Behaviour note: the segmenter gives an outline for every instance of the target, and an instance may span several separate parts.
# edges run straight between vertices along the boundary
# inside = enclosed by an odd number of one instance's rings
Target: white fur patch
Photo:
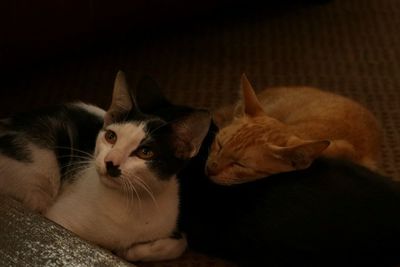
[[[175,259],[183,254],[187,247],[187,241],[185,235],[181,239],[167,238],[163,239],[159,239],[151,242],[138,244],[132,247],[125,251],[116,254],[130,261],[158,261]]]
[[[130,157],[131,153],[137,148],[145,136],[144,128],[144,124],[125,123],[123,124],[112,124],[106,128],[113,131],[114,131],[117,137],[117,140],[115,144],[111,144],[106,141],[104,131],[100,132],[97,139],[95,155],[96,159],[96,167],[101,175],[106,175],[106,170],[105,161],[113,161],[114,165],[119,165],[123,173],[136,168],[141,168],[145,167],[143,160],[141,160],[135,157]]]
[[[27,148],[31,150],[33,163],[21,162],[2,155],[0,153],[0,192],[4,194],[9,195],[23,202],[25,206],[39,212],[43,212],[52,204],[56,197],[60,186],[60,174],[58,164],[54,152],[49,150],[40,148],[34,144],[30,143]]]
[[[84,109],[90,113],[91,113],[98,116],[99,117],[103,118],[106,112],[106,111],[96,106],[89,104],[88,104],[81,102],[75,102],[77,103],[73,103],[73,105],[77,106],[83,109]]]
[[[154,199],[142,193],[140,199],[135,196],[123,194],[122,192],[106,186],[101,182],[94,168],[90,168],[83,173],[81,178],[73,185],[64,192],[46,214],[47,217],[82,237],[111,250],[116,250],[125,249],[136,243],[146,242],[169,237],[175,229],[178,212],[178,187],[176,178],[166,182],[163,192],[154,195]]]
[[[168,239],[175,230],[178,216],[178,184],[175,177],[165,180],[158,179],[157,175],[151,172],[148,168],[145,161],[130,154],[139,146],[145,135],[143,124],[124,123],[120,124],[111,124],[106,128],[116,132],[117,140],[115,144],[108,143],[104,136],[104,131],[100,132],[98,136],[94,161],[88,169],[78,173],[74,183],[66,186],[54,205],[46,212],[46,217],[60,224],[85,239],[93,242],[113,251],[127,250],[134,244]],[[186,245],[186,241],[180,243],[163,241],[159,244],[166,249],[158,256],[154,254],[154,258],[170,258],[181,253]],[[115,165],[119,165],[122,173],[121,177],[108,177],[105,165],[106,160],[115,160]],[[152,258],[153,256],[147,255],[142,258]],[[154,251],[150,249],[148,255]]]

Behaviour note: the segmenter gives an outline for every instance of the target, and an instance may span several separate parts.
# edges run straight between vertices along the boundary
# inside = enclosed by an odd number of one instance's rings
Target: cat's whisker
[[[73,159],[77,159],[81,160],[82,159],[91,160],[94,158],[92,157],[85,156],[71,155],[64,155],[62,156],[57,156],[58,159],[69,158]]]
[[[80,172],[86,169],[90,169],[92,166],[88,165],[85,165],[81,166],[77,166],[74,168],[68,169],[64,174],[63,172],[62,177],[65,177],[63,178],[74,176],[73,174]]]
[[[132,174],[133,175],[135,179],[139,180],[142,184],[144,184],[148,190],[151,190],[150,186],[146,183],[145,182],[143,179],[136,175]]]
[[[79,169],[84,168],[88,166],[88,164],[77,164],[73,163],[75,164],[69,164],[61,167],[60,170],[63,171],[61,170],[65,169],[65,173],[70,172],[68,171]]]
[[[71,147],[65,146],[54,146],[55,149],[63,149],[67,150],[81,153],[90,157],[94,157],[93,156],[91,153],[81,150]]]
[[[156,208],[159,209],[159,207],[158,202],[157,202],[153,192],[152,191],[150,186],[140,177],[130,172],[128,175],[129,177],[133,177],[134,179],[128,181],[133,182],[144,189],[148,195],[149,195],[153,202]]]
[[[167,122],[166,123],[155,128],[151,131],[149,132],[150,136],[152,134],[157,130],[168,125],[179,121],[183,119],[174,119],[176,120],[172,120]]]
[[[140,192],[137,192],[136,188],[133,187],[129,181],[127,181],[126,184],[127,184],[128,192],[127,192],[129,195],[128,201],[129,205],[132,205],[137,202],[135,202],[135,196],[136,194],[136,198],[139,200],[137,205],[139,209],[140,215],[142,211],[141,200],[139,193]]]
[[[140,215],[142,212],[142,200],[138,191],[131,181],[127,178],[127,177],[123,176],[121,177],[124,184],[126,184],[128,191],[129,194],[132,200],[132,204],[134,201],[134,197],[133,193],[135,193],[138,200],[139,210]]]
[[[125,195],[127,195],[126,202],[127,207],[129,207],[133,202],[134,204],[134,191],[132,190],[131,189],[128,183],[125,179],[122,179],[122,188]]]
[[[136,192],[132,187],[129,182],[125,179],[123,179],[123,183],[125,184],[126,188],[126,194],[128,194],[128,199],[127,197],[128,202],[128,206],[129,206],[134,203],[134,197],[135,199],[134,193],[135,193],[137,198],[139,199],[138,193],[136,193]]]
[[[123,179],[122,181],[122,190],[124,194],[128,194],[129,190],[128,191],[126,183]],[[129,203],[129,198],[128,200],[128,205]]]
[[[90,159],[87,160],[71,161],[66,164],[61,165],[64,166],[79,165],[81,165],[93,163],[93,159],[88,160]]]
[[[77,166],[77,167],[86,166],[90,165],[92,162],[93,161],[83,161],[79,162],[71,162],[67,164],[65,164],[61,166],[60,165],[60,170],[66,169],[70,169],[69,168]]]
[[[143,180],[136,179],[134,180],[133,181],[140,186],[148,193],[152,200],[154,204],[158,211],[159,209],[159,207],[158,202],[157,202],[155,197],[150,188]],[[139,178],[137,177],[135,176],[135,178]]]

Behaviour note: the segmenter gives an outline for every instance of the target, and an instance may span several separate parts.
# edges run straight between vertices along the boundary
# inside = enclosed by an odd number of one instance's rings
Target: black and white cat
[[[178,257],[186,248],[186,237],[176,235],[179,198],[179,188],[176,178],[176,174],[188,160],[196,155],[209,127],[210,117],[207,111],[172,105],[161,95],[158,86],[149,78],[143,79],[139,84],[135,93],[129,90],[124,74],[119,71],[115,81],[112,102],[107,112],[97,107],[80,103],[68,104],[32,113],[19,114],[0,122],[0,192],[21,201],[24,205],[38,212],[82,237],[114,252],[126,259],[132,261],[162,260]]]

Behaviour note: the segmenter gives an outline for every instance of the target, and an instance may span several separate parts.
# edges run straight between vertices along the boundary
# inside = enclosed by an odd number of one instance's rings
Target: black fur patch
[[[27,142],[20,138],[19,139],[17,135],[7,134],[6,135],[0,136],[0,153],[1,153],[9,157],[19,161],[24,162],[30,163],[33,161],[31,152],[27,147]]]
[[[170,139],[175,137],[171,134],[171,129],[167,123],[163,126],[158,128],[152,131],[150,127],[145,130],[148,134],[148,138],[143,142],[148,144],[155,150],[157,157],[147,163],[150,169],[154,171],[162,179],[166,179],[177,173],[183,166],[185,162],[182,160],[175,157],[175,149],[172,145],[172,140]]]
[[[154,159],[147,161],[147,165],[151,171],[153,171],[162,180],[167,179],[178,172],[183,167],[184,161],[176,158],[174,154],[175,151],[171,144],[170,138],[172,137],[172,130],[168,122],[161,117],[153,114],[146,114],[133,110],[125,114],[121,114],[115,122],[118,123],[145,123],[145,129],[146,137],[142,140],[140,145],[150,147],[157,155]]]
[[[7,120],[6,132],[3,136],[0,144],[2,153],[11,156],[17,160],[23,161],[32,160],[27,152],[26,146],[29,141],[42,148],[52,150],[56,154],[62,176],[73,168],[76,169],[86,164],[85,161],[94,150],[97,135],[103,124],[103,118],[100,117],[75,104],[66,104],[24,113],[17,114]],[[10,137],[7,131],[12,131],[13,135]]]

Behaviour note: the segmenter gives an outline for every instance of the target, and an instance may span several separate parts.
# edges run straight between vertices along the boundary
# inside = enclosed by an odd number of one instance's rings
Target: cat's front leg
[[[139,244],[134,245],[126,250],[118,251],[117,255],[129,261],[154,261],[169,260],[177,258],[183,254],[186,249],[187,245],[187,241],[185,235],[181,234],[173,237],[161,239],[156,240],[151,242]]]

